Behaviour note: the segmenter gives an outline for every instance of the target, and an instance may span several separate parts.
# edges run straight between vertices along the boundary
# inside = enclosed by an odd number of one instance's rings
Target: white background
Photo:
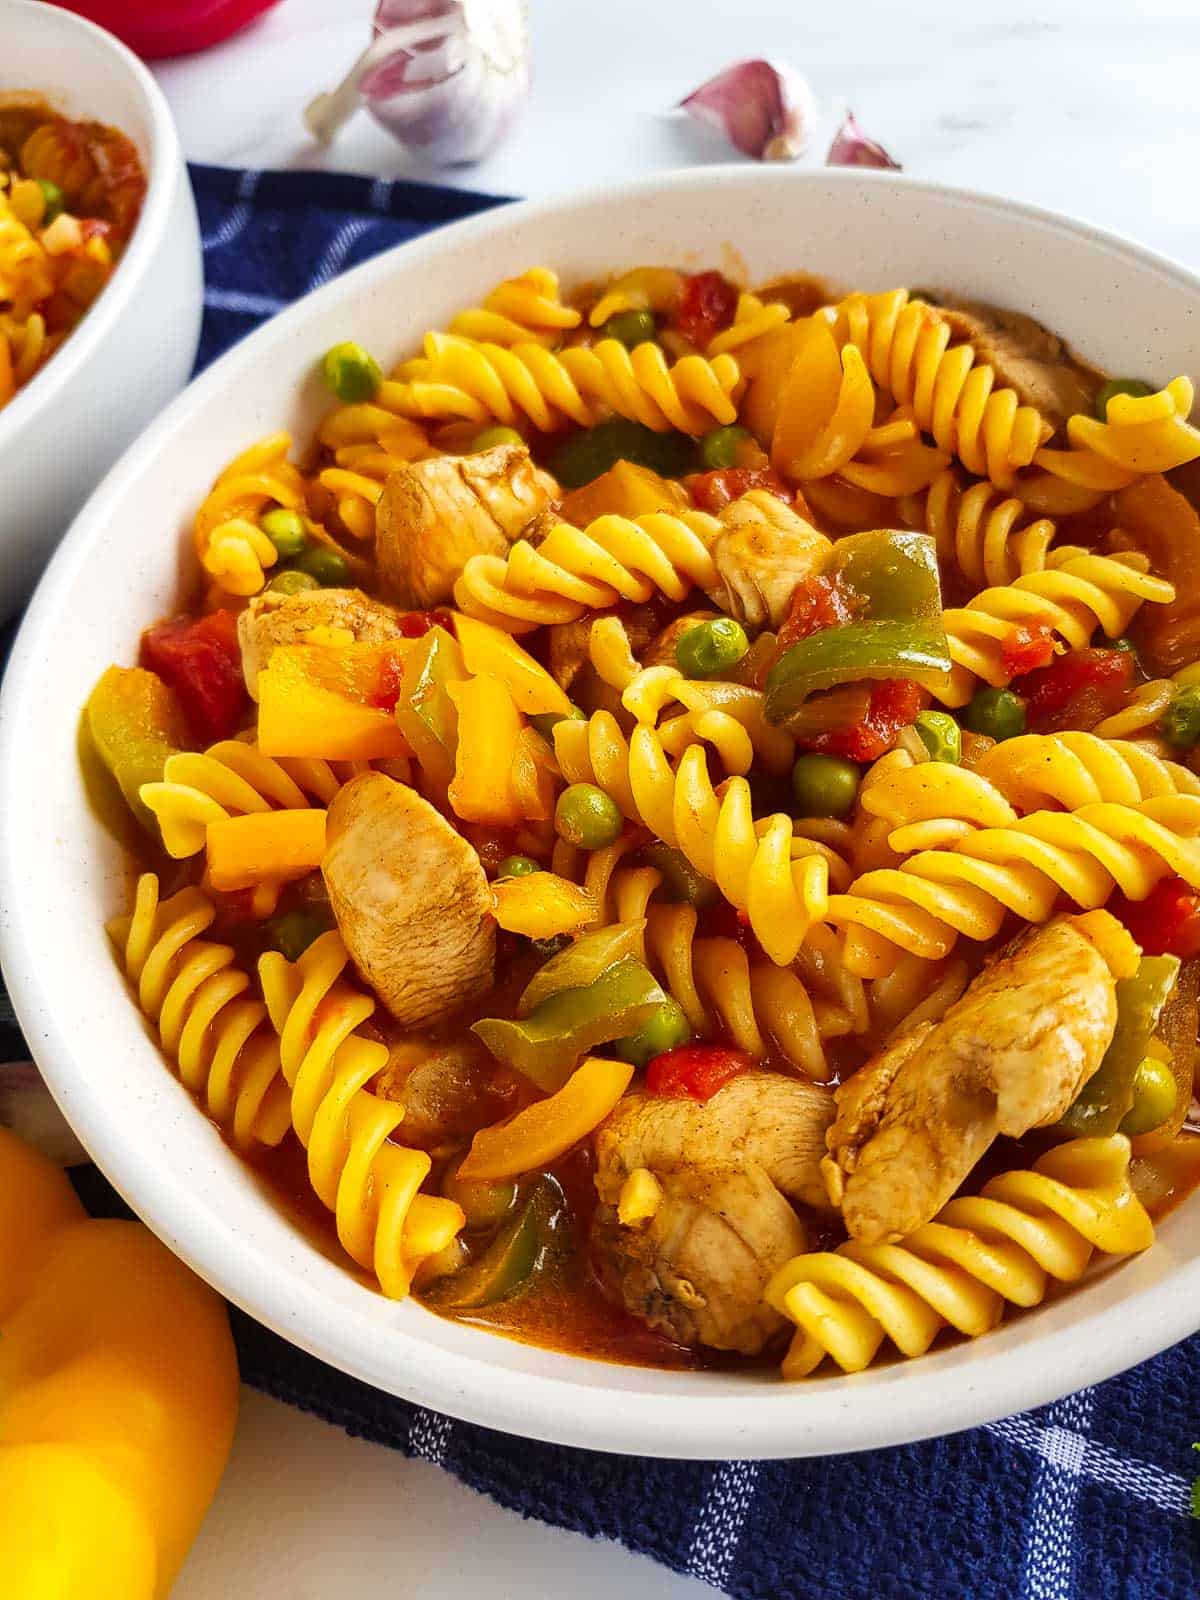
[[[190,159],[236,165],[339,168],[387,177],[430,177],[500,194],[547,194],[606,179],[726,156],[716,138],[665,112],[718,67],[742,55],[772,55],[789,60],[807,75],[825,110],[815,155],[823,154],[839,104],[847,102],[909,172],[1021,197],[1088,218],[1193,263],[1200,257],[1196,174],[1200,157],[1200,7],[1187,0],[654,0],[530,0],[536,85],[525,123],[504,148],[478,167],[437,175],[411,166],[391,139],[362,115],[327,154],[314,150],[301,130],[300,108],[315,91],[330,87],[367,41],[370,0],[288,0],[250,31],[213,52],[158,68]],[[696,1600],[713,1591],[610,1546],[519,1521],[424,1462],[411,1462],[246,1391],[235,1452],[218,1498],[176,1591],[176,1600],[367,1600],[377,1596],[446,1597],[477,1590],[492,1600],[542,1597]],[[804,239],[796,239],[796,266],[804,266]]]

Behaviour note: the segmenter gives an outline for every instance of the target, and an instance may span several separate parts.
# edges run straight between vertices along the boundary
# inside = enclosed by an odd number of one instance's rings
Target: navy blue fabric
[[[808,1461],[671,1463],[603,1455],[532,1443],[453,1421],[385,1395],[322,1365],[235,1311],[233,1318],[244,1378],[252,1385],[366,1438],[431,1461],[515,1511],[588,1534],[607,1536],[744,1600],[1182,1600],[1200,1594],[1200,1524],[1190,1520],[1191,1440],[1200,1435],[1200,1335],[1114,1381],[995,1425],[905,1448]],[[207,291],[201,365],[297,295],[376,252],[497,202],[487,196],[351,178],[193,168],[206,248]],[[81,1169],[76,1181],[93,1210],[120,1211],[120,1203],[93,1169]],[[0,1060],[25,1053],[0,990]]]

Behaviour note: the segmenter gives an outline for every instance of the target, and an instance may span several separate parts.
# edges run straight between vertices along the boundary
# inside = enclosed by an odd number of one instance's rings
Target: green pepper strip
[[[494,1056],[515,1070],[522,1072],[547,1093],[554,1093],[563,1086],[580,1057],[595,1046],[634,1034],[668,997],[643,963],[627,955],[587,986],[564,989],[543,999],[523,1021],[492,1017],[477,1022],[472,1029]]]
[[[920,622],[939,622],[942,605],[935,541],[927,534],[895,530],[875,530],[847,536],[836,543],[827,574],[865,600],[865,616],[873,621]]]
[[[525,1018],[545,999],[563,990],[587,987],[623,957],[636,954],[645,925],[643,918],[626,923],[615,923],[582,935],[547,961],[534,975],[519,998],[516,1008],[517,1018]]]
[[[519,1214],[499,1231],[482,1255],[461,1270],[435,1282],[423,1297],[437,1309],[454,1310],[477,1309],[503,1300],[528,1289],[553,1261],[552,1236],[554,1222],[563,1208],[563,1194],[554,1180],[543,1176]]]
[[[765,716],[770,723],[785,725],[813,692],[860,680],[908,678],[923,682],[940,680],[951,668],[944,630],[938,622],[856,621],[837,628],[824,629],[793,645],[770,671],[766,683]]]
[[[1104,1137],[1115,1133],[1132,1103],[1135,1076],[1157,1027],[1164,1006],[1173,989],[1180,970],[1180,961],[1174,956],[1142,956],[1136,975],[1116,983],[1118,1018],[1114,1035],[1097,1071],[1089,1079],[1058,1124],[1059,1131],[1071,1137]]]
[[[405,660],[395,718],[434,787],[445,789],[453,777],[458,738],[457,711],[446,689],[448,683],[464,680],[468,675],[457,641],[443,628],[435,626],[419,640]]]

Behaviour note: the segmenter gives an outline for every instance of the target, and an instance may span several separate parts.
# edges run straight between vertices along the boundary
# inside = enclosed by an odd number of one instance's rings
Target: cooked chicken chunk
[[[281,645],[304,643],[316,629],[338,630],[359,642],[382,643],[401,636],[396,612],[390,607],[371,598],[358,589],[329,589],[313,590],[286,596],[268,590],[254,597],[238,618],[238,633],[244,679],[250,696],[257,700],[257,678],[275,648]]]
[[[524,446],[502,445],[470,455],[437,457],[406,464],[388,477],[376,513],[376,550],[380,575],[388,593],[405,606],[427,607],[450,600],[454,583],[469,558],[481,553],[503,556],[528,523],[558,494],[553,480],[534,466]]]
[[[551,625],[547,628],[549,670],[561,687],[575,698],[574,691],[577,677],[590,674],[589,651],[591,628],[598,614],[591,611],[574,622]],[[662,610],[653,604],[623,606],[618,613],[625,628],[633,655],[640,660],[642,652],[662,627]]]
[[[707,590],[710,599],[719,607],[754,629],[779,626],[786,616],[796,583],[824,569],[832,547],[831,542],[776,496],[764,490],[753,490],[724,508],[719,517],[725,528],[711,547],[720,582]]]
[[[739,1075],[707,1102],[627,1095],[596,1135],[598,1207],[593,1227],[593,1242],[608,1288],[634,1314],[682,1343],[755,1353],[784,1325],[782,1319],[761,1300],[769,1276],[806,1245],[805,1232],[791,1202],[826,1207],[819,1171],[824,1134],[833,1110],[831,1093],[808,1082],[765,1072]],[[643,1222],[623,1227],[616,1213],[621,1194],[633,1173],[649,1172],[662,1190],[651,1215]]]
[[[490,986],[493,980],[495,933],[488,883],[476,852],[429,803],[406,786],[374,771],[353,779],[340,790],[328,809],[326,853],[321,868],[340,932],[360,974],[399,1022],[412,1026],[438,1021]]]
[[[1063,916],[1024,935],[987,967],[942,1019],[906,1034],[859,1070],[836,1092],[837,1116],[826,1137],[831,1156],[823,1166],[831,1200],[840,1205],[850,1236],[867,1243],[894,1241],[930,1219],[953,1194],[998,1135],[1018,1136],[1058,1120],[1099,1066],[1116,1026],[1115,981],[1102,955],[1071,918]]]
[[[409,1037],[392,1048],[387,1065],[371,1087],[383,1098],[404,1103],[403,1142],[409,1146],[431,1150],[467,1142],[480,1127],[499,1121],[511,1108],[508,1095],[499,1087],[487,1051],[473,1039],[444,1042]]]
[[[1022,402],[1034,406],[1057,430],[1070,415],[1080,411],[1090,412],[1096,395],[1105,378],[1073,354],[1061,339],[1028,316],[991,305],[952,298],[937,302],[954,333],[954,342],[967,341],[974,347],[980,360],[996,368],[998,388],[1012,387]]]

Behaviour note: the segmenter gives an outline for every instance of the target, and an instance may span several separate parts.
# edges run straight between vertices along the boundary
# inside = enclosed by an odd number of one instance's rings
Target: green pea
[[[674,999],[668,997],[650,1016],[634,1034],[614,1042],[612,1048],[618,1058],[639,1067],[645,1066],[654,1057],[688,1042],[692,1036],[690,1027],[682,1009]]]
[[[42,192],[44,207],[41,225],[46,226],[56,220],[65,210],[65,196],[59,185],[49,179],[38,179],[38,184]]]
[[[983,687],[974,694],[964,713],[964,720],[970,731],[1001,741],[1021,735],[1026,727],[1026,707],[1021,697],[1010,690]]]
[[[749,650],[749,641],[744,627],[732,617],[721,617],[700,623],[682,633],[676,644],[676,663],[680,671],[689,679],[707,679],[729,671]]]
[[[1107,421],[1107,410],[1109,401],[1117,395],[1127,395],[1135,397],[1147,397],[1155,392],[1151,385],[1137,379],[1112,379],[1105,383],[1098,392],[1094,404],[1095,415],[1103,422]]]
[[[1200,684],[1179,689],[1173,695],[1170,702],[1159,723],[1159,730],[1168,743],[1179,749],[1190,749],[1200,742]]]
[[[261,516],[260,526],[275,547],[282,559],[289,560],[299,555],[309,545],[304,520],[297,511],[281,508],[276,508]]]
[[[312,913],[294,912],[273,917],[263,926],[268,948],[278,951],[288,960],[294,962],[331,925],[328,919]]]
[[[565,720],[588,721],[587,715],[579,707],[572,705],[570,712],[565,714],[555,712],[532,715],[529,719],[531,725],[546,741],[553,742],[553,730],[558,723]]]
[[[484,451],[503,445],[525,446],[525,441],[520,433],[514,428],[498,425],[483,429],[471,440],[470,451]]]
[[[1175,1111],[1177,1099],[1177,1084],[1169,1064],[1156,1057],[1148,1056],[1139,1063],[1134,1077],[1132,1105],[1120,1123],[1120,1131],[1131,1137],[1147,1133],[1165,1124]]]
[[[555,828],[560,837],[579,848],[590,851],[603,848],[615,842],[622,832],[623,820],[618,806],[603,790],[591,784],[577,783],[567,787],[558,798],[555,814]]]
[[[603,325],[602,332],[605,337],[616,339],[630,349],[642,343],[655,340],[656,324],[653,313],[647,310],[628,310],[611,315]]]
[[[345,585],[349,572],[348,561],[337,551],[325,545],[313,545],[298,555],[293,564],[293,569],[314,578],[321,587],[339,587]]]
[[[961,761],[961,731],[957,722],[952,716],[943,712],[925,711],[918,714],[914,724],[919,737],[934,761],[957,764]]]
[[[1110,650],[1137,656],[1137,648],[1131,639],[1124,635],[1114,639],[1106,641],[1104,647]]]
[[[382,379],[381,369],[368,352],[360,345],[351,341],[346,341],[329,348],[321,364],[324,381],[337,398],[347,403],[361,403],[373,398]]]
[[[700,442],[700,452],[704,467],[709,470],[720,470],[736,467],[739,447],[752,437],[746,428],[736,425],[730,425],[717,428],[704,435]]]
[[[843,817],[850,811],[856,801],[860,780],[860,771],[855,763],[843,758],[817,753],[807,753],[798,757],[793,768],[792,785],[797,815],[807,817]]]
[[[497,1227],[515,1207],[519,1192],[518,1186],[513,1180],[465,1180],[460,1177],[459,1170],[463,1157],[459,1156],[447,1168],[442,1184],[443,1195],[463,1208],[467,1230],[481,1230]]]
[[[275,593],[291,596],[316,589],[320,587],[318,580],[305,571],[289,569],[277,573],[269,582],[268,589]]]
[[[538,862],[531,858],[521,855],[512,855],[501,861],[496,871],[496,879],[522,877],[540,872],[544,870]]]

